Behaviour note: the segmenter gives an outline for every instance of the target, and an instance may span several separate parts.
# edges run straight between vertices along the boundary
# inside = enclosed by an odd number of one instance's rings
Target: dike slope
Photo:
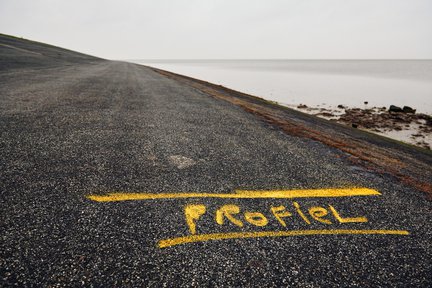
[[[103,59],[62,48],[38,42],[3,34],[0,34],[0,72],[5,71],[9,71],[21,68],[44,68],[68,65],[90,63],[103,61]]]

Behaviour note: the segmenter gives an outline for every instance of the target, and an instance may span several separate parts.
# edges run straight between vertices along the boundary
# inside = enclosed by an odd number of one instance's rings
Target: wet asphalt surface
[[[1,201],[0,286],[41,287],[289,287],[428,287],[432,286],[431,205],[425,194],[401,183],[389,175],[376,173],[354,165],[347,154],[312,140],[290,136],[237,107],[162,76],[143,66],[119,62],[101,61],[93,64],[79,64],[46,68],[13,69],[0,73],[0,185]],[[180,199],[99,203],[87,199],[86,195],[113,192],[211,192],[228,193],[238,189],[270,190],[275,189],[309,189],[355,186],[377,189],[383,195],[342,198],[286,199]],[[311,229],[376,229],[407,230],[411,235],[327,235],[221,240],[158,248],[158,240],[190,235],[183,209],[188,204],[204,204],[208,210],[197,222],[198,234],[246,231],[281,231]],[[345,216],[366,216],[368,223],[338,223],[330,214],[331,225],[312,220],[309,226],[294,212],[293,201],[304,207],[332,205]],[[222,226],[215,223],[215,210],[226,204],[238,205],[242,211],[262,212],[268,219],[266,227],[258,227],[247,223],[241,214],[236,216],[246,224],[241,228],[227,222]],[[287,227],[283,227],[271,214],[270,206],[285,206],[294,215],[287,219]]]

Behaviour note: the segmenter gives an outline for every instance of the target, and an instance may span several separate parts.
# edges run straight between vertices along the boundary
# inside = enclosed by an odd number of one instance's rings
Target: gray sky
[[[48,43],[110,59],[256,59],[280,58],[293,59],[348,59],[405,58],[432,59],[432,0],[170,0],[103,0],[99,1],[91,0],[0,0],[0,32]]]

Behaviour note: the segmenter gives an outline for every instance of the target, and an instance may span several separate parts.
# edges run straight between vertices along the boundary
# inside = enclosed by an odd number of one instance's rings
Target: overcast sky
[[[48,43],[110,59],[275,59],[356,59],[407,58],[432,59],[432,0],[170,0],[103,0],[99,1],[85,0],[62,1],[58,0],[0,0],[0,32]]]

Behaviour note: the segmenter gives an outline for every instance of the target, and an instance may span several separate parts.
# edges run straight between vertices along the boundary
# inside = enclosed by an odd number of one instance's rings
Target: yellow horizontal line
[[[343,234],[347,235],[351,234],[370,235],[409,235],[409,232],[404,230],[339,230],[304,230],[282,231],[249,232],[220,233],[209,234],[193,235],[161,240],[157,243],[159,248],[164,248],[182,244],[208,241],[213,240],[221,240],[229,239],[250,238],[275,237],[300,236],[321,235],[338,235]]]
[[[264,198],[305,198],[328,197],[340,197],[361,196],[382,195],[377,190],[366,188],[336,188],[332,189],[320,189],[298,190],[236,190],[235,193],[202,193],[198,192],[176,193],[125,193],[121,192],[113,193],[109,193],[106,195],[88,195],[87,198],[98,202],[109,202],[135,200],[175,199],[182,198],[232,198],[241,199]]]

